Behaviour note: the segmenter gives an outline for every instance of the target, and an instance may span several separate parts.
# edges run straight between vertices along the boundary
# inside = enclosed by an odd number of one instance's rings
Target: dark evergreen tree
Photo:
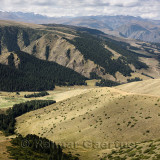
[[[96,86],[105,87],[110,87],[120,85],[120,83],[109,80],[104,80],[103,78],[100,82],[96,82]]]
[[[8,65],[14,68],[15,68],[14,57],[13,53],[11,53],[8,57]]]

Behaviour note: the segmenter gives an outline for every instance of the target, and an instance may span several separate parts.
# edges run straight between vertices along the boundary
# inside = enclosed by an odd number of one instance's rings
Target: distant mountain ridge
[[[140,17],[126,16],[119,15],[115,16],[93,16],[73,17],[48,17],[43,15],[31,13],[15,12],[6,12],[0,11],[0,19],[3,20],[12,20],[22,22],[32,23],[41,24],[47,24],[52,23],[68,25],[79,26],[97,29],[110,35],[141,40],[143,41],[160,43],[160,21],[158,20],[144,19]]]
[[[6,12],[0,11],[0,19],[3,20],[13,20],[17,21],[30,22],[34,22],[32,21],[37,20],[36,24],[40,18],[42,22],[44,18],[45,19],[49,19],[48,18],[47,16],[43,16],[39,14],[30,13],[16,12]]]

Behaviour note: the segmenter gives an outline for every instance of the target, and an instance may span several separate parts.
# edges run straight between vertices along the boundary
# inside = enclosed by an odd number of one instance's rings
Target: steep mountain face
[[[160,30],[159,21],[155,21],[143,19],[139,17],[125,16],[91,16],[89,17],[80,17],[74,18],[67,22],[64,22],[63,24],[79,26],[81,26],[98,29],[106,33],[111,35],[120,36],[128,38],[138,39],[143,41],[152,42],[160,42],[160,37],[159,32]]]
[[[35,41],[25,48],[23,50],[41,59],[47,60],[49,61],[53,61],[68,68],[72,69],[81,74],[89,78],[90,76],[90,72],[92,72],[94,70],[98,72],[100,69],[93,61],[89,60],[85,60],[83,55],[81,54],[79,50],[77,50],[75,46],[70,43],[65,39],[62,37],[58,35],[52,34],[48,34]]]
[[[72,69],[78,72],[87,77],[90,77],[90,73],[94,71],[96,72],[100,72],[101,67],[96,65],[93,61],[89,60],[85,60],[83,55],[76,49],[74,45],[70,44],[63,36],[70,38],[71,37],[64,33],[62,35],[60,30],[56,33],[55,33],[51,31],[43,30],[36,30],[32,28],[19,27],[15,26],[3,26],[0,28],[1,50],[1,63],[6,64],[8,64],[7,57],[7,52],[21,50],[31,54],[39,58],[44,60],[53,61],[59,64]],[[40,27],[44,27],[40,26],[38,27]]]
[[[132,24],[134,25],[127,25],[129,26],[125,25],[123,26],[118,29],[122,35],[126,36],[124,37],[136,38],[140,37],[138,36],[140,35],[144,36],[142,35],[146,33],[149,34],[150,33],[149,30],[148,30],[141,26],[137,24]],[[137,37],[136,36],[137,34]]]
[[[8,57],[10,54],[10,52],[25,51],[20,54],[28,53],[33,56],[39,59],[44,60],[47,62],[54,62],[62,66],[66,67],[75,71],[87,78],[101,78],[119,82],[127,82],[127,80],[135,77],[139,77],[143,79],[154,78],[158,78],[159,76],[158,60],[156,60],[157,54],[144,51],[148,48],[143,48],[142,44],[138,44],[138,42],[134,42],[134,44],[137,43],[138,48],[134,47],[127,43],[112,39],[102,32],[94,29],[79,27],[60,25],[33,25],[17,23],[10,22],[1,21],[0,30],[0,46],[1,50],[0,55],[0,63],[5,65],[9,65]],[[14,66],[18,70],[20,65],[19,61],[19,57],[17,54],[13,54]],[[155,61],[154,66],[149,61]],[[140,52],[145,52],[143,54]]]
[[[1,28],[0,32],[1,36],[1,62],[5,64],[6,63],[7,65],[7,61],[5,57],[5,56],[8,52],[20,50],[24,51],[39,58],[43,60],[52,61],[53,61],[68,68],[72,69],[81,74],[89,78],[91,72],[99,72],[99,74],[103,74],[99,71],[102,67],[96,65],[93,61],[89,60],[85,60],[83,55],[76,48],[76,47],[63,37],[65,37],[70,38],[75,35],[69,35],[60,31],[54,32],[56,31],[40,30],[36,30],[32,28],[21,28],[13,26],[6,26]]]
[[[156,27],[150,28],[150,27],[148,28],[140,24],[130,24],[128,25],[124,25],[117,29],[118,32],[119,30],[120,35],[127,38],[137,39],[150,42],[160,42],[160,36],[159,31],[160,33],[160,28]]]

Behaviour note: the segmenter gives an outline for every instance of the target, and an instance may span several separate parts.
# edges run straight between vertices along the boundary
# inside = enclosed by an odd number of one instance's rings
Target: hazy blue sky
[[[0,0],[0,10],[7,11],[16,11],[29,12],[33,12],[45,15],[52,16],[78,16],[97,15],[125,15],[140,16],[144,18],[147,18],[160,19],[160,0]]]

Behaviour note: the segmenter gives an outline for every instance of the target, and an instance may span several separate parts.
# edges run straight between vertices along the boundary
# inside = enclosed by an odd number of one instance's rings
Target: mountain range
[[[93,16],[73,17],[49,17],[38,14],[31,13],[15,12],[6,12],[0,11],[0,19],[3,20],[11,20],[25,22],[30,23],[45,24],[54,23],[59,24],[70,25],[86,27],[100,30],[107,34],[117,36],[128,38],[136,39],[149,42],[154,42],[159,43],[160,41],[160,21],[158,20],[144,19],[140,17],[126,16],[119,15],[117,16]]]

